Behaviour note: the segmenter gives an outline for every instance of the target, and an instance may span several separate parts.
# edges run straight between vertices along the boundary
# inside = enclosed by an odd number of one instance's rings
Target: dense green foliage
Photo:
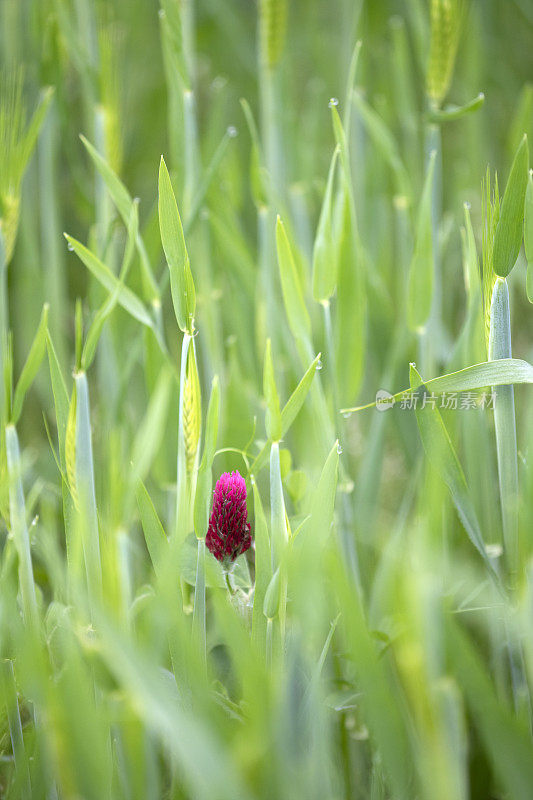
[[[533,421],[532,406],[533,198],[529,149],[533,132],[533,11],[527,0],[322,0],[2,0],[0,7],[0,796],[9,798],[182,799],[530,800],[533,786]],[[228,574],[204,546],[214,487],[222,472],[237,469],[246,479],[253,544]]]

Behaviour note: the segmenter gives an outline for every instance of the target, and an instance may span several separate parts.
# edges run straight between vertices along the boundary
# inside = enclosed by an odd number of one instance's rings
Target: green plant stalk
[[[270,490],[271,512],[271,544],[272,572],[273,576],[279,567],[282,572],[278,616],[282,643],[284,640],[284,635],[286,619],[287,586],[285,578],[283,562],[288,544],[288,535],[280,467],[279,442],[273,442],[271,446],[270,461]]]
[[[4,370],[4,348],[7,343],[7,338],[9,325],[8,312],[7,270],[7,261],[2,230],[0,224],[0,376],[3,376]],[[0,391],[0,411],[4,411],[4,392]]]
[[[273,657],[273,620],[269,618],[266,622],[266,648],[265,661],[267,669],[270,670],[272,669]]]
[[[67,359],[63,341],[64,310],[68,307],[65,286],[65,270],[63,250],[59,245],[61,238],[61,231],[58,212],[56,172],[57,140],[57,122],[54,101],[43,123],[38,143],[39,190],[42,264],[45,274],[45,286],[52,310],[50,317],[50,329],[55,342],[60,364],[64,367]]]
[[[438,359],[438,355],[435,351],[435,342],[440,341],[442,330],[442,282],[440,270],[439,247],[439,228],[442,209],[442,151],[441,130],[439,125],[435,123],[428,123],[426,131],[426,153],[429,160],[430,153],[435,152],[435,163],[431,199],[431,217],[433,264],[433,291],[430,315],[423,333],[419,334],[419,356],[421,372],[428,375],[436,374],[436,366]]]
[[[336,421],[338,427],[338,418],[337,411],[340,406],[338,399],[338,388],[336,359],[335,355],[336,351],[332,325],[330,301],[325,300],[321,302],[324,315],[324,327],[329,364],[327,366],[329,376],[331,380],[334,416],[334,422]]]
[[[19,563],[19,580],[22,599],[23,612],[26,623],[32,631],[37,632],[39,617],[36,596],[31,556],[29,534],[26,521],[26,509],[22,481],[20,451],[18,437],[14,425],[8,424],[5,430],[5,435],[9,488],[10,517],[11,531],[17,551]]]
[[[127,532],[122,529],[117,531],[115,543],[117,564],[117,574],[120,596],[120,613],[121,621],[126,630],[130,629],[130,610],[133,598],[133,590],[130,557],[130,546]]]
[[[184,416],[183,407],[188,351],[193,338],[186,332],[183,336],[181,356],[179,398],[178,427],[177,462],[177,498],[176,513],[175,534],[179,543],[183,542],[187,534],[190,520],[189,480],[187,475],[184,430]]]
[[[90,608],[92,613],[100,606],[102,598],[102,570],[101,566],[99,534],[94,478],[94,470],[91,435],[89,396],[86,372],[77,372],[74,377],[77,395],[76,412],[75,461],[76,486],[79,499],[79,512],[77,516],[77,531],[81,533]]]
[[[199,181],[198,132],[197,127],[195,103],[195,98],[192,90],[185,90],[183,97],[183,112],[184,134],[185,160],[185,167],[183,201],[183,211],[184,219],[191,218],[198,189]]]
[[[335,438],[344,440],[346,435],[346,427],[344,419],[339,416],[338,386],[336,358],[336,352],[331,317],[331,309],[329,300],[322,303],[324,310],[324,322],[327,350],[329,358],[329,375],[331,375],[333,403],[332,430],[332,437],[327,444],[328,450]],[[341,489],[341,539],[343,548],[349,564],[351,572],[359,588],[361,589],[359,561],[355,539],[353,535],[354,527],[354,521],[353,506],[347,493]],[[351,482],[343,459],[341,457],[341,474],[344,482]],[[316,382],[320,385],[320,381]]]
[[[193,620],[193,642],[201,654],[201,659],[204,670],[207,668],[206,622],[206,591],[205,568],[205,552],[206,550],[205,539],[199,538],[197,542],[197,562],[196,579],[194,595]]]
[[[277,81],[278,77],[278,70],[276,66],[270,65],[259,47],[259,56],[260,132],[267,175],[267,207],[260,209],[258,222],[259,226],[260,260],[263,270],[262,288],[265,293],[266,302],[265,311],[265,335],[271,335],[280,330],[278,323],[279,317],[276,299],[276,281],[277,271],[274,238],[277,210],[276,206],[283,196],[282,157],[281,135],[278,109],[279,105]],[[258,29],[258,38],[261,42],[261,19],[259,14]],[[261,351],[264,343],[260,342]]]
[[[498,387],[494,404],[494,416],[504,548],[510,588],[514,593],[520,567],[520,555],[518,517],[518,465],[514,391],[513,385],[505,385]],[[491,300],[488,358],[490,360],[512,356],[509,293],[506,279],[498,277],[495,282]],[[525,707],[530,717],[531,711],[528,686],[522,652],[520,645],[516,646],[510,635],[512,621],[506,608],[504,623],[515,707],[517,711]]]
[[[109,263],[106,257],[106,253],[112,213],[112,201],[108,194],[104,180],[99,171],[95,170],[94,181],[95,179],[95,204],[98,248],[97,255],[105,262]],[[104,109],[99,105],[94,112],[94,131],[96,148],[108,161],[108,151],[105,133]]]
[[[518,497],[518,469],[516,428],[513,385],[498,387],[494,404],[494,416],[501,506],[503,529],[503,537],[507,566],[511,587],[515,586],[519,568]],[[511,357],[511,332],[509,298],[509,293],[506,278],[497,278],[493,290],[490,315],[490,326],[488,359],[492,360]]]

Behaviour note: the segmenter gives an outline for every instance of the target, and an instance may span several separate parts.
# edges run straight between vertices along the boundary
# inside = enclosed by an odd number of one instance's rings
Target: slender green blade
[[[529,170],[525,200],[524,223],[524,246],[527,263],[526,290],[529,301],[533,304],[533,170]]]
[[[14,393],[12,415],[12,422],[16,425],[20,417],[25,396],[37,373],[44,357],[46,349],[48,314],[49,307],[46,303],[43,308],[39,325],[29,353],[18,381]]]
[[[212,466],[215,455],[218,432],[219,420],[220,392],[218,376],[215,376],[212,383],[211,394],[208,407],[203,454],[197,478],[196,490],[194,504],[194,528],[197,537],[203,541],[207,531],[212,497]]]
[[[254,506],[255,574],[254,602],[252,616],[252,639],[257,647],[264,648],[266,640],[267,621],[264,612],[264,605],[267,588],[272,577],[270,541],[267,523],[258,487],[254,476],[251,476]]]
[[[270,441],[279,441],[282,435],[281,412],[280,414],[279,400],[275,380],[271,348],[271,340],[267,339],[264,362],[263,381],[263,390],[267,407],[265,424],[268,437]]]
[[[453,501],[464,527],[471,541],[488,564],[488,561],[482,534],[466,482],[465,476],[450,438],[441,414],[438,408],[423,402],[416,406],[416,417],[423,446],[429,460],[448,487]],[[412,364],[410,374],[412,388],[421,387],[423,380]]]
[[[311,338],[311,325],[309,315],[304,301],[302,289],[291,248],[284,225],[278,215],[276,226],[276,235],[277,253],[285,308],[290,329],[295,337],[306,342]]]
[[[333,210],[333,190],[337,161],[340,150],[338,146],[334,150],[330,165],[325,192],[313,248],[313,275],[312,279],[313,297],[316,302],[324,302],[329,300],[335,290],[337,275],[337,259],[336,246],[333,234],[332,218]]]
[[[69,235],[65,234],[65,238],[74,251],[89,270],[104,287],[108,292],[112,293],[120,284],[119,280],[103,262],[86,247]],[[118,296],[118,303],[134,318],[148,327],[153,328],[153,323],[152,319],[144,305],[134,292],[124,285],[120,288]]]
[[[433,297],[434,276],[432,218],[432,199],[436,152],[433,151],[429,160],[418,215],[414,251],[409,270],[408,287],[407,313],[409,325],[413,330],[423,330],[430,314]]]
[[[528,180],[529,154],[527,137],[524,135],[516,153],[512,166],[501,205],[499,217],[495,232],[493,248],[493,268],[495,273],[501,277],[506,277],[513,268],[517,260],[522,240],[524,213],[524,203]]]
[[[139,480],[136,491],[136,497],[140,515],[142,527],[148,551],[152,564],[157,575],[161,575],[163,570],[163,566],[168,556],[168,540],[155,508],[146,488],[142,481]]]
[[[424,382],[426,388],[435,393],[471,391],[492,386],[501,386],[507,384],[533,384],[533,365],[522,359],[504,358],[498,360],[483,362],[465,368],[461,370],[431,379]],[[341,409],[341,413],[350,413],[376,407],[376,401],[363,406]],[[399,400],[414,389],[411,387],[392,395],[391,403]]]
[[[158,204],[161,239],[170,274],[171,291],[174,309],[178,325],[183,332],[188,331],[191,335],[194,328],[194,318],[196,302],[195,288],[190,267],[189,257],[185,242],[181,220],[167,167],[162,156],[159,171],[159,199]]]

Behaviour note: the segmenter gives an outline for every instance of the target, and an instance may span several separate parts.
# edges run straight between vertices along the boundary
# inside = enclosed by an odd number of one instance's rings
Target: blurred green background
[[[21,373],[48,301],[48,350],[17,421],[3,409],[3,428],[16,421],[22,456],[13,470],[2,434],[0,502],[2,554],[0,604],[2,796],[57,798],[323,798],[456,800],[529,799],[533,781],[531,575],[533,496],[531,386],[516,387],[520,560],[518,585],[507,589],[493,417],[478,409],[441,415],[469,484],[462,499],[490,551],[484,563],[468,540],[436,451],[421,443],[415,413],[399,409],[343,415],[339,409],[373,401],[379,388],[396,392],[408,387],[411,361],[426,379],[487,360],[479,279],[484,233],[481,186],[488,164],[503,191],[522,135],[533,136],[533,6],[526,0],[360,0],[160,0],[0,0],[0,231],[15,246],[1,272],[1,333],[11,330],[15,378]],[[73,372],[79,396],[81,323],[87,336],[118,281],[97,279],[62,237],[65,231],[118,276],[129,228],[80,133],[93,145],[139,205],[140,230],[125,283],[135,295],[137,318],[120,301],[102,327],[88,377],[87,431],[92,431],[91,473],[95,483],[94,517],[103,592],[96,609],[87,598],[85,529],[75,487],[81,460]],[[230,599],[193,522],[198,462],[205,438],[207,405],[214,376],[220,381],[220,411],[212,478],[236,468],[245,476],[256,543],[236,568],[237,593]],[[170,172],[183,226],[197,295],[194,347],[203,405],[191,424],[193,476],[187,466],[187,511],[176,478],[176,455],[187,432],[178,427],[178,410],[191,385],[179,380],[183,337],[174,315],[158,219],[158,169],[162,153]],[[277,404],[263,370],[267,338],[272,342],[273,371],[282,408],[319,351],[322,359],[278,451],[264,418]],[[509,280],[514,357],[533,362],[531,307],[526,295],[526,259],[522,250]],[[263,613],[263,599],[272,575],[269,549],[279,527],[288,535],[287,558],[273,613]],[[28,526],[38,622],[29,626],[20,571],[20,524]],[[427,315],[418,326],[411,315],[425,297],[412,266],[426,230],[431,229],[419,276],[434,276]],[[17,148],[36,108],[49,102],[31,154]],[[278,263],[275,220],[280,214],[294,260]],[[331,224],[320,261],[321,208]],[[327,170],[340,142],[328,206]],[[318,297],[314,280],[320,270],[331,291]],[[3,348],[4,382],[10,384],[9,351]],[[154,551],[170,545],[162,566]],[[427,178],[435,149],[434,183]]]

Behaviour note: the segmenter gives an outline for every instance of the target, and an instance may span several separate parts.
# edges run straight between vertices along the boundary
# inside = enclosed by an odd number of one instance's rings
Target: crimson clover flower
[[[214,492],[213,505],[206,537],[206,546],[215,557],[227,567],[240,555],[250,548],[251,544],[250,524],[247,522],[246,489],[245,481],[238,471],[223,473],[217,481]]]

